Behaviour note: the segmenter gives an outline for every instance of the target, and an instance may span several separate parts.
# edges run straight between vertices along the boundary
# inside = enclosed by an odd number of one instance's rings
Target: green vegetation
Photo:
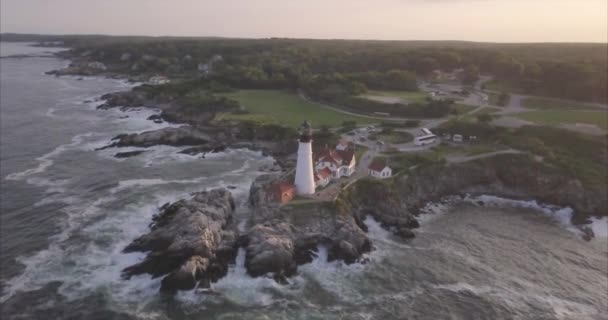
[[[608,170],[606,166],[608,162],[608,153],[607,142],[604,136],[597,137],[558,128],[543,126],[525,126],[518,129],[509,129],[491,126],[483,123],[452,120],[435,129],[438,134],[449,133],[457,133],[466,136],[472,135],[477,136],[476,144],[492,146],[499,148],[508,147],[543,157],[544,161],[561,168],[563,172],[579,179],[588,187],[598,189],[605,195],[606,189],[606,182],[608,178]],[[482,152],[485,147],[479,147],[483,149],[474,152]]]
[[[492,107],[485,107],[471,114],[467,114],[467,115],[460,118],[459,120],[461,121],[476,122],[480,121],[480,117],[482,117],[482,121],[487,120],[488,120],[487,116],[493,117],[492,116],[492,114],[500,110],[497,109]]]
[[[546,98],[527,98],[522,101],[523,106],[527,108],[536,109],[559,109],[566,110],[589,109],[601,109],[600,107],[588,104],[578,102],[574,101],[570,101],[558,100]]]
[[[502,134],[500,138],[503,143],[517,149],[527,151],[544,157],[544,161],[556,165],[564,172],[580,179],[586,186],[600,190],[602,194],[606,194],[606,182],[608,178],[608,170],[606,166],[608,162],[608,149],[605,137],[596,137],[557,128],[537,126],[526,126],[514,131]]]
[[[370,140],[375,140],[382,141],[390,143],[397,144],[407,143],[413,141],[414,137],[410,133],[406,132],[390,130],[389,129],[385,129],[378,133],[371,134],[369,137]]]
[[[315,103],[309,102],[302,99],[296,95],[276,90],[242,90],[225,94],[226,97],[238,101],[247,113],[245,114],[221,114],[215,120],[227,120],[250,121],[265,123],[271,123],[283,125],[294,128],[298,127],[304,120],[310,120],[314,126],[319,127],[324,125],[332,127],[336,127],[341,126],[344,121],[356,121],[356,123],[371,123],[371,119],[346,115],[324,108]]]
[[[496,80],[486,84],[487,88],[502,92],[521,92],[586,101],[606,101],[608,85],[606,43],[590,44],[562,44],[550,43],[528,44],[510,44],[427,41],[374,41],[270,39],[180,38],[160,37],[61,36],[16,35],[4,34],[3,39],[23,39],[43,41],[64,41],[66,46],[74,47],[75,56],[98,61],[108,65],[108,70],[139,76],[161,74],[176,78],[198,78],[201,74],[198,69],[199,64],[213,62],[212,68],[204,75],[209,79],[240,89],[302,89],[312,97],[311,88],[321,89],[330,95],[340,91],[356,95],[364,93],[365,89],[415,91],[417,80],[430,78],[433,70],[451,71],[456,68],[465,68],[464,83],[473,83],[480,73],[493,75]],[[129,54],[128,58],[122,59],[125,53]]]
[[[474,106],[465,104],[454,104],[456,105],[452,106],[452,113],[458,115],[464,114],[473,110],[477,107]]]
[[[594,125],[605,130],[608,130],[608,111],[577,111],[555,110],[544,110],[540,111],[533,111],[517,114],[517,117],[525,120],[541,124],[553,125],[570,124],[576,124],[578,123]]]
[[[509,82],[502,80],[498,80],[494,79],[494,80],[489,81],[484,84],[484,89],[486,90],[502,92],[517,93],[524,93],[522,89],[519,87],[513,85]]]
[[[419,166],[440,163],[445,163],[445,159],[443,155],[437,152],[431,151],[425,151],[427,152],[405,153],[395,153],[385,154],[386,159],[393,170],[393,175],[397,174],[408,173],[410,169],[415,166]]]

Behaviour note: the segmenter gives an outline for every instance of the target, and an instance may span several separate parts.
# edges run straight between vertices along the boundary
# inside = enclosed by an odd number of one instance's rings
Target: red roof
[[[371,164],[367,167],[371,170],[380,172],[381,171],[385,168],[387,167],[386,162],[384,159],[375,159],[370,163]]]
[[[316,173],[323,179],[327,178],[331,176],[331,170],[327,167],[320,170]]]
[[[339,152],[335,150],[330,149],[326,149],[326,150],[321,151],[317,159],[317,161],[326,161],[335,163],[337,165],[341,165],[341,164],[343,160]]]
[[[346,163],[347,165],[351,163],[354,156],[354,152],[345,150],[344,151],[338,150],[335,151],[340,155],[345,165]]]

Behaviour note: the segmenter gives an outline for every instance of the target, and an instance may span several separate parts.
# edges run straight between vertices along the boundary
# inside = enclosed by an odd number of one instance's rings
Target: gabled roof
[[[381,171],[388,167],[385,160],[383,159],[375,159],[370,163],[371,164],[367,167],[371,170],[380,172]]]
[[[317,161],[326,161],[331,162],[339,166],[340,165],[342,164],[343,159],[340,154],[339,151],[330,149],[326,149],[326,150],[321,151],[318,157],[317,156]]]
[[[354,157],[354,153],[353,151],[343,150],[336,150],[336,151],[340,156],[342,158],[343,164],[350,164],[352,161]]]

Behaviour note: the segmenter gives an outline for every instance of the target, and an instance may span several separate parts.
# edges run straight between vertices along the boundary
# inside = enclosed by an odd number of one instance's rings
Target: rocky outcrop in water
[[[123,278],[129,278],[134,275],[148,273],[155,277],[165,276],[162,281],[161,290],[172,292],[178,290],[192,290],[196,285],[208,287],[209,283],[218,279],[226,274],[228,262],[233,260],[236,253],[236,238],[234,232],[229,228],[235,206],[232,196],[227,190],[217,189],[212,191],[195,193],[191,199],[183,200],[164,206],[159,214],[155,216],[150,227],[150,232],[136,239],[124,249],[124,252],[149,252],[144,260],[123,270]]]
[[[127,158],[136,156],[141,154],[145,152],[144,150],[135,150],[137,151],[119,152],[114,155],[114,157],[119,158]]]
[[[97,109],[105,110],[118,107],[126,108],[143,107],[152,107],[156,104],[154,102],[146,98],[144,92],[130,91],[124,91],[122,92],[117,92],[105,94],[100,97],[100,99],[105,101],[101,105],[97,106]]]
[[[112,139],[114,142],[107,146],[100,148],[100,150],[112,147],[149,147],[157,145],[185,146],[188,145],[200,145],[209,143],[213,139],[207,134],[189,126],[184,126],[176,128],[172,127],[163,128],[158,130],[148,131],[140,133],[128,134],[122,134],[117,136]]]
[[[277,279],[281,280],[296,273],[298,265],[312,261],[314,253],[319,246],[325,246],[328,250],[328,260],[342,260],[348,263],[353,263],[364,253],[371,250],[371,242],[368,238],[360,221],[347,208],[324,202],[295,203],[281,206],[268,201],[267,187],[278,181],[289,179],[290,175],[271,174],[258,177],[250,189],[250,201],[252,208],[252,214],[251,218],[252,226],[243,237],[246,251],[246,269],[251,276],[258,276],[270,273]]]

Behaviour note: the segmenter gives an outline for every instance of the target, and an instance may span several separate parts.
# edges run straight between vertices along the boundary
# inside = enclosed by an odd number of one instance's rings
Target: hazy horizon
[[[188,0],[167,1],[157,0],[98,1],[56,0],[51,2],[42,0],[3,0],[0,4],[0,31],[5,33],[66,34],[95,34],[127,36],[218,37],[241,38],[266,38],[270,37],[324,39],[464,41],[509,43],[536,42],[583,42],[608,43],[608,3],[604,0],[515,0],[511,1],[489,0],[380,0],[373,2],[337,0],[331,1],[312,0],[305,3],[273,0],[247,1],[230,0],[219,2]]]

